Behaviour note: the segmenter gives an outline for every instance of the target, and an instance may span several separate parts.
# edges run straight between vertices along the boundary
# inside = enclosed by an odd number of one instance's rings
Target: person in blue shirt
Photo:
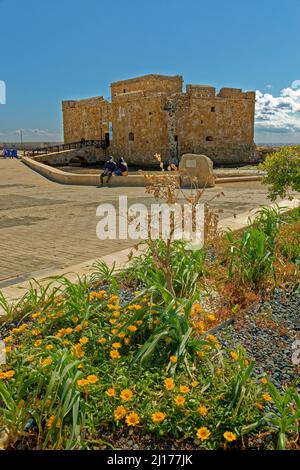
[[[112,156],[105,162],[103,171],[100,176],[101,185],[103,185],[105,175],[107,177],[106,183],[108,183],[112,175],[115,171],[117,166]]]

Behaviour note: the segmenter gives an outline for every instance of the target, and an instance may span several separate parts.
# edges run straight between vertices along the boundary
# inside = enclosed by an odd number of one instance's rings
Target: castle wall
[[[100,140],[105,138],[105,133],[108,132],[108,124],[110,112],[110,104],[101,97],[96,97],[87,99],[79,100],[63,101],[62,105],[63,115],[64,139],[65,143],[73,142],[81,140],[83,138],[87,140]]]

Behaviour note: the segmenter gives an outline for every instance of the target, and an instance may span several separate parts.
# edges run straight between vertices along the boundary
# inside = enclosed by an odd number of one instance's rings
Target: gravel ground
[[[292,346],[296,339],[300,339],[300,292],[289,292],[278,289],[270,300],[257,305],[253,305],[242,320],[219,331],[217,335],[222,345],[235,349],[239,343],[243,345],[247,352],[249,357],[253,357],[256,362],[254,372],[257,374],[267,373],[275,385],[280,389],[282,385],[291,383],[294,379],[299,378],[299,366],[293,364],[292,359],[293,350]]]

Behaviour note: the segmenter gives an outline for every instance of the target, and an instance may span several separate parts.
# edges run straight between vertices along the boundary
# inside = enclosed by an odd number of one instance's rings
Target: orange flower
[[[239,360],[238,359],[238,355],[235,351],[231,351],[230,354],[231,358],[235,361]]]
[[[121,346],[121,343],[117,342],[113,343],[112,342],[112,346],[114,349],[118,349],[121,348],[122,344]]]
[[[134,325],[130,325],[129,324],[128,329],[130,332],[135,332],[137,329],[138,328]]]
[[[233,433],[229,431],[226,432],[225,431],[223,435],[226,441],[231,442],[235,440],[236,440],[236,435]]]
[[[261,378],[261,382],[264,386],[265,385],[268,383],[268,380],[265,378]]]
[[[137,425],[140,421],[138,414],[134,412],[132,412],[128,414],[125,421],[128,426],[133,426],[133,427]]]
[[[127,412],[126,408],[123,406],[118,406],[114,412],[114,416],[117,421],[125,417],[125,416]]]
[[[129,401],[131,400],[133,396],[133,392],[129,389],[125,389],[121,391],[120,395],[123,401]]]
[[[98,343],[103,344],[105,344],[107,342],[106,338],[102,337],[98,339]]]
[[[51,344],[48,345],[44,348],[49,351],[52,350],[54,346]]]
[[[268,401],[266,402],[272,401],[272,396],[271,398],[270,394],[266,393],[265,392],[262,396],[265,401]]]
[[[191,392],[190,391],[190,388],[184,385],[181,385],[180,388],[180,392],[184,394],[187,393]]]
[[[37,339],[34,343],[34,345],[35,347],[39,347],[41,345],[42,341],[40,338],[38,341]]]
[[[89,384],[88,380],[86,379],[81,379],[77,381],[78,386],[83,387]]]
[[[79,332],[83,329],[82,325],[77,325],[75,328],[76,331]]]
[[[53,361],[52,358],[48,357],[50,358],[47,358],[42,361],[42,365],[45,366],[51,365]]]
[[[175,364],[177,361],[177,357],[175,355],[171,355],[169,359],[171,363]]]
[[[206,427],[202,427],[197,430],[197,438],[202,441],[206,440],[210,437],[211,433]]]
[[[90,340],[86,337],[82,337],[82,339],[81,337],[79,341],[80,343],[80,344],[84,345],[88,343],[89,341]]]
[[[81,343],[80,345],[79,343],[74,346],[75,353],[77,358],[82,358],[85,354],[82,348]]]
[[[112,397],[116,396],[116,392],[114,388],[108,388],[110,389],[106,390],[106,392],[105,392],[107,396]]]
[[[153,422],[158,423],[162,422],[165,419],[166,415],[165,413],[157,411],[158,412],[153,413],[151,417]]]
[[[206,416],[206,415],[208,411],[206,406],[202,405],[200,405],[198,409],[199,414],[203,417]]]
[[[89,375],[87,378],[87,379],[90,384],[94,384],[98,381],[98,377],[95,375]]]
[[[179,396],[176,396],[174,400],[176,404],[176,405],[181,406],[183,406],[185,402],[185,398],[183,396],[177,395]]]
[[[173,390],[175,386],[174,382],[172,378],[167,378],[164,380],[165,388],[168,390]]]
[[[121,356],[118,350],[112,349],[114,350],[110,351],[110,357],[113,359],[119,359]]]

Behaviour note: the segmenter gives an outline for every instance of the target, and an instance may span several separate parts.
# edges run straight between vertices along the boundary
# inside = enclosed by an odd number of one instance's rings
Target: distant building
[[[62,101],[64,135],[65,143],[82,140],[104,140],[109,147],[109,153],[117,157],[122,156],[131,164],[152,164],[154,154],[159,153],[163,159],[178,158],[185,153],[205,154],[216,163],[229,163],[250,162],[256,159],[256,149],[254,137],[255,91],[244,92],[240,89],[223,87],[217,95],[214,88],[206,85],[186,85],[186,92],[182,91],[183,80],[181,76],[166,76],[153,74],[111,83],[111,102],[99,97],[74,101]]]

